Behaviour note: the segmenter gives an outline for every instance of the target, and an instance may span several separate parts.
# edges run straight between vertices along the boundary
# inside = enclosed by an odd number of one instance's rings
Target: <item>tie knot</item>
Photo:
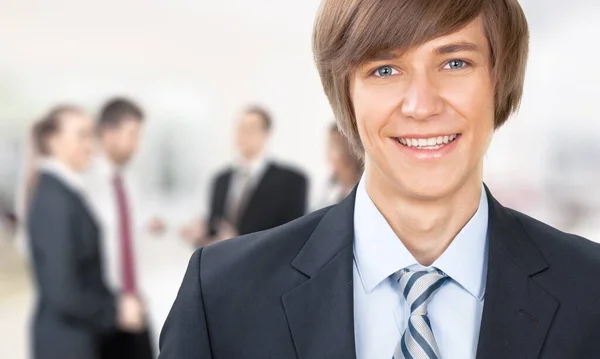
[[[249,167],[245,166],[243,166],[237,169],[236,176],[240,179],[241,179],[245,180],[250,177],[251,172]]]
[[[410,309],[411,315],[427,315],[427,306],[433,297],[433,296],[449,278],[446,274],[437,269],[433,271],[412,271],[404,269],[399,272],[399,283],[403,294]]]

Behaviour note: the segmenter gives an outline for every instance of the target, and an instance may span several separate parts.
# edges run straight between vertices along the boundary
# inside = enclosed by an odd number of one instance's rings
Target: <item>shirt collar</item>
[[[261,174],[266,168],[268,164],[268,159],[265,154],[261,154],[254,159],[250,161],[244,161],[240,159],[236,167],[237,170],[245,169],[249,171],[249,177],[255,177]]]
[[[94,163],[93,170],[102,175],[111,178],[115,177],[118,174],[123,174],[124,168],[118,166],[113,163],[105,153],[101,153],[96,156]]]
[[[357,190],[354,215],[355,230],[354,255],[361,281],[366,292],[369,293],[391,275],[402,269],[419,264],[398,238],[370,198],[366,190],[363,176],[358,186]],[[462,229],[444,252],[431,266],[437,268],[445,273],[480,301],[484,296],[487,269],[487,244],[488,206],[486,193],[482,185],[481,197],[478,209],[475,214]]]
[[[40,160],[39,165],[39,169],[43,172],[51,174],[55,176],[60,179],[63,183],[73,190],[79,193],[83,192],[85,187],[85,183],[83,178],[81,174],[73,170],[63,163],[53,158],[50,157]]]

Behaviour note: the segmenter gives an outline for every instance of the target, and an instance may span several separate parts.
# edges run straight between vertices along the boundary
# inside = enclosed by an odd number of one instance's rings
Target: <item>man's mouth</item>
[[[461,136],[459,134],[453,134],[449,135],[439,136],[434,137],[424,138],[418,138],[400,137],[396,138],[397,142],[407,147],[426,150],[436,150],[442,148],[447,145],[451,143]]]

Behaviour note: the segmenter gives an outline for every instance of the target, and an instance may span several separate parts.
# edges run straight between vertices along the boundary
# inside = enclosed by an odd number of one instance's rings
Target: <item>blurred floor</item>
[[[0,358],[13,359],[24,359],[28,358],[27,349],[27,331],[29,312],[33,298],[33,291],[29,280],[27,267],[25,261],[17,252],[13,245],[5,239],[3,237],[0,241]]]
[[[141,280],[145,282],[148,291],[145,295],[149,309],[152,334],[157,345],[160,330],[176,295],[193,249],[178,238],[176,230],[180,223],[179,223],[163,236],[143,238],[145,243],[143,252],[138,254],[142,271]],[[34,297],[26,263],[8,240],[0,238],[0,359],[28,359],[28,329],[30,313]],[[174,218],[183,218],[175,213]],[[179,221],[167,221],[173,223]]]

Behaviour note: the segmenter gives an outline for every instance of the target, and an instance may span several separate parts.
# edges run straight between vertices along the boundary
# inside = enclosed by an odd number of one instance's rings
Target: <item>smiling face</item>
[[[49,154],[54,158],[66,165],[73,170],[78,172],[83,171],[88,167],[92,159],[94,152],[94,122],[90,117],[80,112],[74,111],[66,111],[58,116],[58,122],[56,131],[48,137]]]
[[[127,164],[135,154],[139,147],[142,128],[142,119],[129,115],[125,115],[118,123],[113,126],[102,129],[101,136],[104,150],[113,162],[119,166],[123,166]]]
[[[491,74],[489,45],[485,33],[482,19],[478,18],[459,31],[432,40],[403,52],[393,52],[379,56],[361,64],[350,79],[350,94],[360,140],[365,151],[365,169],[369,186],[381,190],[389,189],[413,198],[434,199],[452,195],[465,186],[481,186],[483,157],[490,143],[494,130],[494,85]]]

